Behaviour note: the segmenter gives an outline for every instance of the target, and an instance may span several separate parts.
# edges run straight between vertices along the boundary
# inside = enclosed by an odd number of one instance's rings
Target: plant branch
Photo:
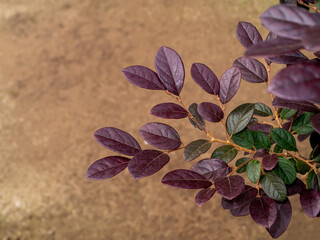
[[[313,7],[303,2],[303,0],[297,0],[297,2],[301,5],[305,6],[311,9],[313,9],[317,12],[320,13],[320,11],[317,7]]]

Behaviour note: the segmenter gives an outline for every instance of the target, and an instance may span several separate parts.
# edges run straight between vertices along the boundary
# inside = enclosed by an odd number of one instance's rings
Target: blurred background
[[[174,121],[153,118],[148,111],[158,103],[172,101],[165,93],[137,88],[126,81],[120,70],[131,65],[143,65],[154,69],[154,56],[160,46],[168,46],[176,50],[183,59],[186,70],[185,85],[181,96],[186,105],[196,102],[209,101],[215,102],[215,98],[206,93],[194,83],[190,75],[190,68],[193,62],[200,62],[210,66],[219,78],[232,64],[235,59],[243,55],[244,49],[234,36],[238,21],[248,21],[254,24],[265,38],[268,32],[261,26],[259,19],[260,14],[279,1],[235,0],[170,0],[0,0],[0,225],[0,239],[12,240],[55,239],[102,240],[139,239],[194,239],[198,240],[217,239],[258,240],[271,239],[265,229],[255,224],[250,217],[235,218],[227,211],[222,209],[218,195],[200,208],[193,202],[196,192],[171,188],[160,183],[165,172],[178,168],[189,168],[193,163],[185,163],[181,152],[172,153],[170,162],[158,174],[135,182],[126,170],[112,179],[96,182],[85,179],[87,168],[97,159],[114,154],[96,143],[92,135],[97,129],[108,126],[120,128],[135,136],[143,147],[147,148],[138,133],[140,127],[150,121],[159,121],[172,125],[180,134],[182,141],[186,143],[204,136],[185,119]],[[299,200],[296,196],[291,198],[294,209],[293,218],[287,232],[279,239],[318,239],[319,219],[311,219],[304,214],[299,206]],[[264,102],[272,106],[264,84],[250,84],[243,81],[237,95],[227,106],[227,113],[243,102]],[[209,128],[215,137],[223,138],[224,132],[220,125],[209,124]]]

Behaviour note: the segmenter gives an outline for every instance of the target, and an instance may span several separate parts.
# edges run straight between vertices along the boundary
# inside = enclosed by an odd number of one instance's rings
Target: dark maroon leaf
[[[278,156],[275,154],[271,154],[273,155],[267,155],[263,157],[262,161],[262,165],[264,169],[269,171],[273,169],[277,164],[278,160]]]
[[[270,125],[266,124],[255,123],[253,124],[248,126],[248,129],[251,131],[259,131],[265,133],[266,135],[270,135],[269,134],[271,127]]]
[[[307,101],[291,101],[287,100],[277,97],[276,96],[272,103],[272,105],[277,107],[284,108],[288,108],[300,110],[306,112],[318,112],[320,111],[318,107],[312,103]]]
[[[236,29],[236,36],[241,44],[246,48],[250,47],[252,45],[262,42],[262,38],[255,26],[248,22],[239,22]]]
[[[214,181],[216,178],[223,177],[229,174],[232,170],[232,168],[227,165],[227,163],[219,159],[203,159],[192,166],[190,170],[194,171],[202,175],[208,179],[212,181]]]
[[[307,139],[311,134],[312,133],[307,133],[309,134],[298,135],[298,141],[301,142]]]
[[[299,51],[296,51],[292,52],[280,55],[273,57],[266,58],[270,61],[274,63],[283,64],[294,64],[308,61],[308,59],[304,54]]]
[[[288,131],[289,131],[290,125],[291,127],[291,122],[287,122],[282,124],[282,128]]]
[[[284,38],[276,38],[278,39],[265,40],[265,41],[258,44],[252,46],[248,48],[244,54],[244,56],[251,57],[272,57],[281,55],[296,51],[297,50],[303,48],[303,45],[300,40],[296,40]]]
[[[263,148],[259,149],[258,149],[253,156],[253,158],[257,158],[260,157],[262,158],[269,155],[269,151]]]
[[[314,55],[318,58],[320,58],[320,51],[316,51],[318,52],[314,52]]]
[[[320,49],[320,25],[317,26],[308,28],[303,31],[302,44],[303,44],[305,49],[309,51],[316,51]]]
[[[169,156],[163,152],[157,150],[153,150],[147,149],[149,150],[143,150],[137,153],[130,161],[128,167],[129,171],[134,178],[136,180],[152,175],[160,170],[164,166],[169,162]]]
[[[220,91],[219,93],[220,101],[224,104],[228,103],[236,93],[238,91],[240,84],[241,77],[241,73],[239,69],[235,67],[233,67],[225,71],[220,80]]]
[[[250,203],[250,214],[253,220],[258,224],[264,227],[269,228],[273,225],[277,217],[277,208],[274,201],[270,198],[265,196],[261,196],[263,197],[257,198]]]
[[[266,82],[268,81],[268,77],[266,69],[264,65],[257,60],[256,59],[241,57],[234,61],[233,66],[239,68],[241,75],[242,79],[252,83],[257,83]]]
[[[300,194],[306,187],[305,185],[300,179],[296,178],[296,179],[292,184],[288,185],[286,185],[287,191],[287,196],[291,196],[296,194]]]
[[[88,168],[87,173],[87,178],[93,180],[101,180],[111,178],[119,173],[125,169],[128,165],[130,159],[124,157],[118,156],[110,156],[98,160],[96,161]]]
[[[103,146],[113,151],[126,155],[133,156],[140,151],[141,151],[141,148],[137,141],[129,134],[126,132],[116,128],[112,127],[107,127],[97,130],[94,134],[94,136],[97,142]]]
[[[315,64],[307,63],[300,63],[288,67],[282,70],[276,74],[268,88],[268,91],[277,96],[284,99],[302,101],[309,100],[320,99],[320,66]]]
[[[178,54],[173,49],[166,47],[161,47],[158,51],[155,57],[155,64],[156,70],[161,81],[167,90],[173,94],[179,95],[182,89],[184,82],[184,75],[185,75],[183,62]]]
[[[198,206],[201,207],[201,205],[202,205],[212,198],[216,191],[214,188],[206,188],[208,189],[203,189],[198,192],[195,198],[195,200]]]
[[[150,113],[155,116],[168,119],[179,119],[184,118],[188,116],[188,112],[182,107],[174,103],[162,103],[157,105],[152,108]]]
[[[141,136],[143,137],[145,141],[154,146],[160,149],[169,150],[175,149],[179,147],[181,143],[179,135],[175,129],[166,124],[154,122],[145,125],[141,127],[139,131]]]
[[[189,170],[179,169],[170,172],[165,175],[162,180],[162,183],[170,186],[178,188],[193,189],[209,188],[212,184],[210,181],[200,174],[196,172]]]
[[[136,66],[131,66],[124,69],[122,71],[128,81],[137,86],[143,88],[154,90],[165,90],[164,86],[161,82],[156,73],[152,70],[148,68],[143,66],[135,65]]]
[[[314,129],[320,134],[320,113],[318,113],[314,115],[311,117],[311,122]]]
[[[309,27],[315,26],[320,24],[320,17],[315,14],[310,13],[307,11],[291,6],[281,5],[277,5],[270,8],[262,14],[260,18],[262,23],[265,27],[279,36],[286,37],[293,39],[301,39],[303,31]]]
[[[218,79],[214,73],[210,68],[203,64],[199,63],[194,63],[191,68],[191,75],[194,81],[204,90],[210,94],[217,95],[219,94],[220,86]]]
[[[237,217],[246,216],[250,214],[250,211],[249,206],[250,208],[250,203],[247,204],[242,206],[238,208],[236,208],[230,209],[230,213],[234,216]]]
[[[256,197],[258,193],[258,191],[257,189],[247,185],[245,185],[245,190],[239,195],[235,198],[231,200],[225,199],[227,198],[222,198],[222,205],[224,209],[230,209],[239,208],[252,202]]]
[[[292,214],[292,208],[289,200],[288,198],[283,202],[279,203],[275,203],[278,211],[276,220],[275,221],[273,225],[269,228],[266,229],[273,238],[277,238],[286,231],[287,228],[290,222]]]
[[[218,178],[216,178],[214,182],[216,189],[217,192],[224,197],[229,200],[230,200],[236,197],[242,193],[245,188],[245,184],[243,178],[238,175],[233,175],[224,177]]]
[[[317,217],[317,216],[320,212],[320,195],[318,191],[314,189],[306,189],[302,191],[300,195],[300,201],[302,208],[307,215],[312,218]]]
[[[211,122],[218,122],[222,120],[224,116],[224,113],[221,108],[217,105],[213,103],[207,102],[203,102],[199,104],[197,109],[199,114],[205,119]]]

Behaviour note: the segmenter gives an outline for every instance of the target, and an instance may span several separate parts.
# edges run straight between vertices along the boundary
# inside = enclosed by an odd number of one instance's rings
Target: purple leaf
[[[219,94],[220,86],[218,79],[214,73],[210,68],[203,64],[199,63],[194,63],[191,68],[191,75],[194,81],[204,90],[210,94],[216,95]]]
[[[299,40],[304,30],[309,27],[315,26],[320,24],[320,17],[315,14],[310,13],[307,11],[296,7],[283,5],[277,5],[270,8],[262,14],[260,18],[262,23],[265,27],[279,36],[286,37],[291,39],[295,39]]]
[[[226,176],[228,174],[232,171],[232,168],[227,165],[227,163],[219,159],[203,159],[192,166],[190,170],[191,170],[200,174],[212,181],[213,181],[217,178]]]
[[[129,171],[133,177],[136,180],[152,175],[160,170],[164,166],[168,163],[170,159],[168,155],[160,151],[156,150],[143,150],[139,152],[130,160],[128,167]]]
[[[314,55],[318,58],[320,58],[320,51],[316,51],[318,52],[314,52]]]
[[[316,64],[304,63],[300,63],[288,67],[278,72],[271,82],[270,86],[268,87],[268,91],[277,96],[285,99],[292,100],[302,101],[307,100],[313,100],[320,99],[320,66]]]
[[[141,136],[143,137],[145,141],[149,143],[151,145],[156,147],[160,149],[168,150],[172,150],[178,148],[181,144],[180,138],[179,135],[175,129],[166,124],[154,122],[145,125],[141,127],[139,131]]]
[[[246,216],[250,214],[250,211],[249,206],[250,208],[250,203],[247,204],[242,206],[238,208],[236,208],[230,209],[230,213],[234,216],[237,217]]]
[[[300,179],[296,178],[296,179],[292,184],[288,185],[286,185],[287,191],[287,196],[291,196],[296,194],[300,194],[306,187],[305,185]]]
[[[276,96],[272,103],[272,105],[277,107],[284,108],[288,108],[295,109],[306,112],[319,112],[320,110],[317,106],[310,102],[306,101],[291,101],[287,100],[277,97]]]
[[[317,216],[320,212],[320,195],[318,191],[314,189],[306,189],[302,191],[300,195],[300,201],[302,208],[307,215],[312,218],[317,217]]]
[[[221,195],[226,198],[226,199],[231,200],[241,194],[245,188],[245,184],[243,179],[241,176],[237,175],[230,175],[232,176],[228,176],[215,179],[214,183],[216,188],[216,191]]]
[[[260,131],[266,134],[266,135],[270,135],[269,134],[271,127],[270,125],[266,124],[255,123],[253,124],[248,126],[248,129],[251,131]]]
[[[318,113],[314,115],[311,117],[311,122],[314,129],[319,133],[320,133],[320,113]]]
[[[155,64],[156,70],[161,81],[167,90],[173,94],[179,95],[182,89],[184,82],[184,75],[185,75],[183,62],[178,54],[173,49],[166,47],[161,47],[158,51],[155,57]]]
[[[250,47],[252,45],[262,42],[262,38],[255,26],[248,22],[239,22],[236,29],[236,36],[240,43],[246,48]]]
[[[303,31],[302,44],[303,44],[305,49],[309,51],[316,51],[320,49],[320,25],[318,25],[318,26],[305,29],[305,31]]]
[[[264,65],[257,60],[255,59],[240,57],[234,61],[233,66],[239,68],[240,70],[242,79],[252,83],[258,83],[267,82],[268,78],[267,71]]]
[[[301,142],[307,139],[311,134],[312,133],[307,133],[309,134],[298,135],[298,141]]]
[[[230,209],[239,208],[245,205],[247,205],[251,203],[256,197],[258,193],[258,191],[257,189],[247,185],[245,185],[245,190],[239,195],[235,198],[231,200],[225,199],[227,198],[222,198],[222,205],[224,209]]]
[[[279,39],[264,40],[266,41],[260,43],[256,45],[254,45],[247,49],[245,53],[244,52],[244,56],[249,57],[272,57],[281,55],[296,51],[297,50],[303,48],[303,44],[299,40],[295,40],[284,38],[277,38]]]
[[[119,173],[125,169],[128,165],[130,159],[124,157],[118,156],[110,156],[98,160],[96,161],[88,168],[87,173],[87,178],[93,180],[101,180],[111,178]]]
[[[278,161],[278,156],[275,154],[271,154],[273,155],[267,155],[263,157],[262,161],[262,165],[264,169],[269,171],[271,170],[277,165]]]
[[[277,238],[286,231],[287,228],[290,222],[292,214],[292,208],[289,199],[286,199],[284,202],[280,203],[275,203],[278,211],[277,217],[274,223],[271,227],[266,229],[273,238]]]
[[[116,128],[110,127],[106,127],[98,130],[94,133],[94,136],[97,142],[103,146],[109,149],[118,153],[126,155],[133,156],[140,151],[141,151],[141,148],[137,141],[129,134],[126,132]]]
[[[203,176],[196,172],[189,170],[180,169],[169,172],[165,175],[162,180],[162,183],[173,187],[179,188],[190,189],[194,189],[209,188],[212,184],[210,181]]]
[[[273,57],[266,58],[270,61],[274,63],[283,64],[293,64],[305,62],[309,60],[304,54],[299,51],[296,51],[292,52],[280,55]]]
[[[216,191],[214,188],[206,188],[208,189],[203,189],[198,192],[195,198],[195,200],[198,206],[201,207],[201,205],[202,205],[212,198]]]
[[[225,71],[220,80],[220,91],[219,93],[220,101],[224,104],[228,103],[236,93],[238,90],[240,85],[241,75],[240,71],[238,68],[234,67],[231,68]]]
[[[163,85],[155,72],[148,68],[143,66],[135,65],[136,66],[131,66],[124,69],[122,71],[128,81],[137,86],[143,88],[154,90],[165,90],[164,85]]]
[[[156,105],[152,108],[150,113],[155,116],[158,117],[169,119],[179,119],[184,118],[188,116],[188,112],[182,107],[174,103],[162,103],[157,105]]]
[[[207,102],[203,102],[199,104],[197,108],[198,113],[205,119],[211,122],[219,122],[223,119],[224,115],[224,113],[221,108],[217,105],[213,103]]]
[[[264,227],[269,228],[273,225],[277,217],[277,208],[274,201],[270,198],[265,196],[261,196],[263,197],[257,198],[251,202],[250,207],[250,214],[253,220],[258,224]]]
[[[269,155],[269,151],[263,148],[259,149],[258,149],[253,156],[253,158],[257,158],[260,157],[262,158]]]

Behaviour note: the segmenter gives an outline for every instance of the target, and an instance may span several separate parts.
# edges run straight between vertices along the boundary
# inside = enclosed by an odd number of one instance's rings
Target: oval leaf
[[[250,47],[252,45],[262,42],[262,38],[255,26],[248,22],[239,22],[236,29],[236,36],[240,43],[246,48]]]
[[[130,161],[128,167],[129,171],[135,180],[152,175],[160,170],[164,166],[168,163],[170,159],[168,155],[160,151],[156,150],[142,150],[133,157]]]
[[[262,103],[255,103],[254,115],[262,116],[263,117],[272,116],[273,114],[272,110],[266,105]]]
[[[189,161],[193,160],[202,154],[208,151],[211,146],[211,142],[207,140],[201,139],[197,140],[196,140],[188,144],[184,149],[184,157],[185,161]]]
[[[281,148],[291,151],[297,151],[296,144],[296,142],[294,138],[290,132],[282,128],[273,128],[270,133],[272,138]]]
[[[280,118],[283,119],[288,119],[295,115],[297,112],[297,110],[296,109],[284,108],[283,108],[280,113]]]
[[[241,57],[234,61],[233,66],[239,68],[241,75],[242,79],[243,79],[251,83],[257,83],[268,82],[268,78],[267,71],[264,65],[257,60],[256,59]]]
[[[258,191],[257,189],[247,185],[246,184],[245,189],[240,195],[235,198],[231,200],[230,200],[223,198],[222,199],[222,205],[224,209],[230,209],[239,208],[243,206],[251,203],[256,197],[258,193]]]
[[[292,131],[293,131],[298,134],[307,134],[313,132],[314,130],[310,121],[313,114],[314,113],[304,113],[294,119],[292,126]]]
[[[160,149],[170,150],[178,148],[181,144],[180,138],[176,130],[171,127],[168,125],[161,123],[152,122],[145,125],[141,127],[139,131],[141,136],[143,137],[146,142],[147,142],[151,145],[156,147]]]
[[[190,122],[194,127],[199,129],[202,130],[202,128],[205,128],[205,122],[203,117],[199,114],[197,109],[198,107],[199,106],[195,103],[192,103],[189,107],[188,109],[191,114],[193,117],[197,122],[197,123],[191,119],[189,116],[189,120]],[[199,123],[202,126],[198,126]]]
[[[137,86],[143,88],[153,90],[165,90],[164,86],[154,71],[148,68],[143,66],[135,65],[136,66],[131,66],[124,69],[122,71],[128,81]]]
[[[98,160],[93,163],[88,169],[87,172],[87,178],[93,180],[101,180],[111,178],[116,175],[118,174],[125,169],[128,165],[130,159],[124,157],[118,156],[110,156]]]
[[[247,176],[250,181],[254,183],[257,183],[260,178],[261,172],[261,165],[259,161],[255,159],[251,161],[247,164],[246,172],[247,170]]]
[[[214,181],[216,178],[223,177],[229,174],[232,170],[232,168],[228,166],[225,162],[219,159],[203,159],[192,166],[190,170],[194,171],[202,175],[208,179],[212,181]]]
[[[230,212],[233,216],[238,217],[246,216],[250,214],[250,212],[249,208],[250,204],[247,204],[242,206],[238,208],[236,208],[230,209]]]
[[[140,151],[141,151],[141,148],[137,141],[129,134],[126,132],[116,128],[110,127],[106,127],[98,130],[94,133],[94,136],[97,142],[110,150],[126,155],[133,156]]]
[[[249,160],[251,158],[243,157],[237,160],[235,165],[237,166],[235,167],[241,166],[239,165],[243,164]],[[244,165],[237,170],[237,173],[242,173],[246,172],[247,164]]]
[[[274,202],[271,198],[265,196],[261,196],[263,197],[257,198],[251,202],[250,207],[250,214],[253,220],[258,224],[264,227],[269,228],[273,225],[277,217],[277,210],[276,206]]]
[[[296,194],[300,194],[305,188],[306,190],[306,186],[305,185],[300,179],[296,178],[295,182],[289,185],[286,185],[287,191],[287,196],[291,196]]]
[[[320,133],[320,113],[318,113],[311,117],[311,121],[312,125],[317,132]]]
[[[272,105],[277,107],[284,108],[288,108],[295,109],[306,112],[319,112],[320,110],[317,106],[310,102],[306,101],[291,101],[279,98],[280,97],[275,97],[275,98],[272,103]]]
[[[299,101],[310,100],[310,101],[320,99],[320,67],[318,64],[306,63],[301,63],[299,64],[295,64],[286,68],[285,68],[276,74],[268,88],[268,91],[277,96],[284,99],[293,100]]]
[[[159,49],[155,57],[155,64],[156,70],[161,81],[167,90],[173,94],[179,95],[182,89],[184,82],[184,75],[185,77],[184,67],[183,63],[179,55],[172,49],[164,46]]]
[[[283,181],[286,184],[291,184],[295,181],[296,177],[296,170],[294,165],[289,160],[282,157],[280,157],[278,158],[278,162],[277,166],[271,171],[273,172],[279,176]]]
[[[232,141],[236,144],[243,147],[248,149],[252,149],[254,145],[254,140],[251,132],[247,129],[244,130],[232,136]]]
[[[248,125],[248,129],[251,131],[255,131],[253,130],[259,131],[265,134],[265,135],[269,135],[269,134],[271,127],[270,125],[266,124],[255,123],[251,125]]]
[[[211,69],[205,65],[200,63],[194,63],[191,68],[191,75],[194,81],[204,90],[208,93],[211,94],[215,95],[219,94],[220,86],[218,79]]]
[[[275,154],[271,154],[273,155],[267,155],[263,157],[262,161],[262,165],[264,169],[269,171],[271,170],[277,165],[278,161],[278,156]]]
[[[170,172],[165,175],[162,180],[162,183],[173,187],[179,188],[190,189],[194,189],[209,188],[212,184],[210,181],[200,174],[190,170],[179,169]]]
[[[265,175],[262,175],[260,181],[260,183],[263,189],[268,196],[273,199],[280,202],[285,200],[287,196],[286,187],[284,183],[280,177],[273,173],[265,173]]]
[[[220,80],[220,91],[219,93],[220,101],[224,104],[228,103],[231,100],[238,90],[240,85],[241,75],[241,73],[239,69],[235,67],[233,67],[225,71]]]
[[[320,195],[318,191],[314,189],[304,189],[300,195],[300,201],[302,208],[307,215],[312,218],[317,217],[317,216],[320,212]]]
[[[254,104],[248,103],[239,106],[232,111],[228,116],[226,121],[226,125],[227,131],[229,135],[233,135],[243,130],[247,126],[251,119],[253,115],[254,111]]]
[[[224,115],[224,113],[221,108],[217,105],[213,103],[207,102],[203,102],[199,104],[197,108],[199,114],[205,119],[211,122],[219,122],[223,119]]]
[[[229,200],[231,200],[233,199],[242,193],[245,188],[245,184],[243,178],[237,175],[230,175],[232,176],[228,176],[215,179],[214,183],[216,188],[216,191],[225,198]]]
[[[293,52],[287,53],[273,57],[266,58],[271,62],[281,64],[293,64],[305,62],[309,60],[303,53],[297,50]]]
[[[219,147],[216,149],[214,151],[211,156],[211,158],[217,158],[222,160],[226,162],[229,162],[235,158],[238,152],[236,148],[230,145],[226,145]]]
[[[182,107],[174,103],[162,103],[157,105],[152,108],[150,113],[155,116],[158,117],[169,119],[180,119],[184,118],[188,116],[188,112]]]
[[[269,137],[265,134],[259,131],[252,131],[252,135],[254,140],[254,145],[256,148],[257,149],[267,149],[269,150],[271,146],[271,142]]]
[[[200,208],[204,203],[205,203],[212,198],[216,191],[214,188],[209,188],[207,189],[203,189],[198,192],[195,198],[195,201]]]

